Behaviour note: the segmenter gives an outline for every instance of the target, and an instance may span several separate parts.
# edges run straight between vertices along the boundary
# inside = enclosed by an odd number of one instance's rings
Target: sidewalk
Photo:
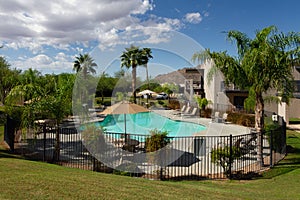
[[[298,132],[300,132],[300,124],[291,124],[286,126],[288,127],[286,128],[294,130]]]
[[[174,110],[151,110],[154,112],[158,114],[173,120],[177,120],[190,122],[202,125],[206,127],[207,129],[203,131],[197,133],[194,135],[205,136],[203,135],[212,136],[227,136],[231,134],[232,135],[241,135],[250,133],[250,128],[234,124],[221,123],[217,123],[213,122],[210,118],[190,117],[186,117],[178,115],[174,115]]]

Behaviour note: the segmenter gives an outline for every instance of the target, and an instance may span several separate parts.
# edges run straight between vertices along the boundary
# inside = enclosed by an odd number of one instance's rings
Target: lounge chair
[[[216,112],[215,113],[212,117],[212,122],[218,122],[219,118],[220,118],[219,115],[220,113],[218,111]]]
[[[183,105],[183,106],[180,111],[177,111],[172,114],[175,115],[179,115],[183,113],[184,113],[185,109],[186,109],[186,105]]]
[[[181,115],[184,116],[189,117],[196,116],[198,108],[193,108],[193,109],[191,113],[183,114]]]
[[[180,115],[182,115],[189,114],[191,110],[191,107],[189,105],[184,112],[180,113]]]
[[[254,150],[257,145],[256,144],[257,137],[256,134],[253,134],[250,138],[246,139],[243,137],[244,138],[239,138],[234,144],[235,147],[240,149],[240,151],[242,154],[243,155],[247,154]]]

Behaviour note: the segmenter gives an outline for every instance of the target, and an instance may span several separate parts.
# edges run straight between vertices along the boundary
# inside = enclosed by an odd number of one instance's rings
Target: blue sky
[[[286,32],[291,31],[300,32],[300,2],[296,0],[264,0],[163,0],[87,0],[83,2],[78,0],[44,1],[33,0],[29,2],[13,0],[8,1],[0,0],[0,43],[4,46],[0,52],[9,62],[14,67],[25,70],[31,67],[37,69],[43,73],[51,73],[72,72],[73,62],[78,53],[90,53],[98,64],[98,72],[107,72],[111,74],[119,69],[119,56],[125,48],[133,44],[142,47],[152,47],[154,57],[149,64],[154,70],[150,71],[152,77],[159,73],[163,73],[187,66],[194,66],[189,60],[194,52],[206,48],[216,51],[222,51],[227,50],[230,54],[235,55],[234,45],[227,41],[224,31],[233,30],[239,30],[254,38],[255,31],[271,25],[276,25],[280,31]]]

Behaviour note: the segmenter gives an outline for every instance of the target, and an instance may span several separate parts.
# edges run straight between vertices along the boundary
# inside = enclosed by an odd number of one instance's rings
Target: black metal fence
[[[99,142],[93,143],[96,135],[85,135],[84,131],[79,132],[74,128],[56,128],[52,126],[43,125],[33,130],[32,129],[23,134],[21,142],[17,144],[18,149],[22,149],[23,154],[30,157],[30,158],[58,164],[71,167],[110,173],[125,174],[153,179],[167,180],[180,179],[211,179],[234,178],[243,178],[257,173],[264,167],[271,167],[284,157],[286,153],[285,130],[285,126],[265,132],[262,143],[263,147],[264,166],[261,166],[257,159],[258,149],[257,135],[255,132],[243,135],[213,136],[168,137],[164,138],[169,144],[156,152],[149,153],[147,145],[149,146],[149,135],[127,134],[124,138],[124,134],[116,133],[105,133],[101,134],[101,138],[95,138]]]

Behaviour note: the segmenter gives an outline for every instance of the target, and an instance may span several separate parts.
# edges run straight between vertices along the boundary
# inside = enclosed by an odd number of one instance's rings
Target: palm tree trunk
[[[133,98],[133,100],[136,105],[136,90],[135,92],[136,86],[136,65],[133,65],[132,68],[132,91],[134,100]]]
[[[257,141],[258,148],[257,157],[258,163],[262,166],[264,165],[263,158],[263,137],[262,133],[264,124],[264,101],[261,93],[256,93],[256,97],[255,116],[255,126],[257,133],[258,138],[257,136],[258,143]]]
[[[150,90],[150,86],[148,72],[148,65],[147,64],[145,65],[146,69],[146,76],[148,88],[146,89]]]
[[[146,63],[145,65],[146,69],[146,73],[147,85],[147,89],[150,90],[150,86],[148,74],[148,67]],[[146,100],[148,106],[150,95],[151,94],[148,95],[147,93],[147,99]]]

